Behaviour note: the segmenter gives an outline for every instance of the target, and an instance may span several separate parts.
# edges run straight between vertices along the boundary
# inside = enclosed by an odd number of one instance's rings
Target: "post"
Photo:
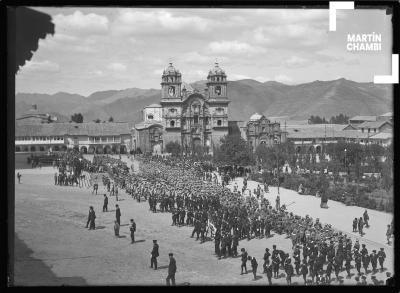
[[[277,181],[278,191],[278,195],[280,194],[279,189],[280,182],[279,181],[279,165],[278,160],[278,156],[276,153],[277,163]]]

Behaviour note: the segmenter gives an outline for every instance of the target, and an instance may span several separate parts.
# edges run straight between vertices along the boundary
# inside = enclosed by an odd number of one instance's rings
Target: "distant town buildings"
[[[17,121],[15,128],[15,149],[16,153],[25,152],[37,152],[64,151],[68,149],[74,149],[86,154],[87,153],[91,154],[95,153],[99,154],[106,153],[126,153],[133,150],[133,143],[131,131],[133,127],[133,123],[96,123],[92,122],[88,123],[34,123],[28,124]]]
[[[33,104],[31,109],[30,109],[20,116],[21,117],[16,118],[16,121],[18,121],[22,123],[30,124],[43,123],[47,123],[56,122],[58,118],[47,113],[40,113],[37,108],[37,104]]]

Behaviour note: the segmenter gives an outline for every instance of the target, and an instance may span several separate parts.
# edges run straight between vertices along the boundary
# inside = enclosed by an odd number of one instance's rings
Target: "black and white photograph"
[[[394,189],[394,89],[399,83],[398,53],[393,50],[397,38],[394,17],[399,18],[399,2],[362,6],[354,2],[327,2],[318,6],[187,7],[67,6],[9,6],[15,18],[14,66],[11,74],[15,82],[12,94],[13,118],[9,127],[15,132],[11,142],[11,192],[7,196],[12,205],[10,225],[8,286],[338,286],[398,286],[395,276]]]

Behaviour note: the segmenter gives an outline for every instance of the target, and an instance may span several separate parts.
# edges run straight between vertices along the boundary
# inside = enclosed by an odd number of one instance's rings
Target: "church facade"
[[[227,90],[227,77],[224,71],[219,67],[218,63],[208,72],[206,87],[202,90],[194,89],[189,85],[182,81],[182,74],[170,63],[168,67],[164,70],[161,79],[161,97],[160,104],[154,104],[147,107],[143,110],[143,121],[135,126],[137,141],[137,146],[144,152],[160,153],[161,151],[165,151],[165,146],[170,142],[176,142],[180,144],[185,153],[191,153],[200,147],[207,153],[212,154],[214,147],[218,146],[222,137],[228,134],[228,108],[229,102]]]

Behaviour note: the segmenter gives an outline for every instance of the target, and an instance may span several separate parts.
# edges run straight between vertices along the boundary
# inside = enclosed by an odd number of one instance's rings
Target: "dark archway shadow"
[[[31,257],[34,252],[15,234],[14,243],[14,285],[17,286],[83,286],[88,285],[84,279],[80,277],[57,277],[51,270],[42,260]]]
[[[259,281],[257,280],[264,278],[262,276],[258,275],[257,275],[255,279],[252,280],[255,281]]]

